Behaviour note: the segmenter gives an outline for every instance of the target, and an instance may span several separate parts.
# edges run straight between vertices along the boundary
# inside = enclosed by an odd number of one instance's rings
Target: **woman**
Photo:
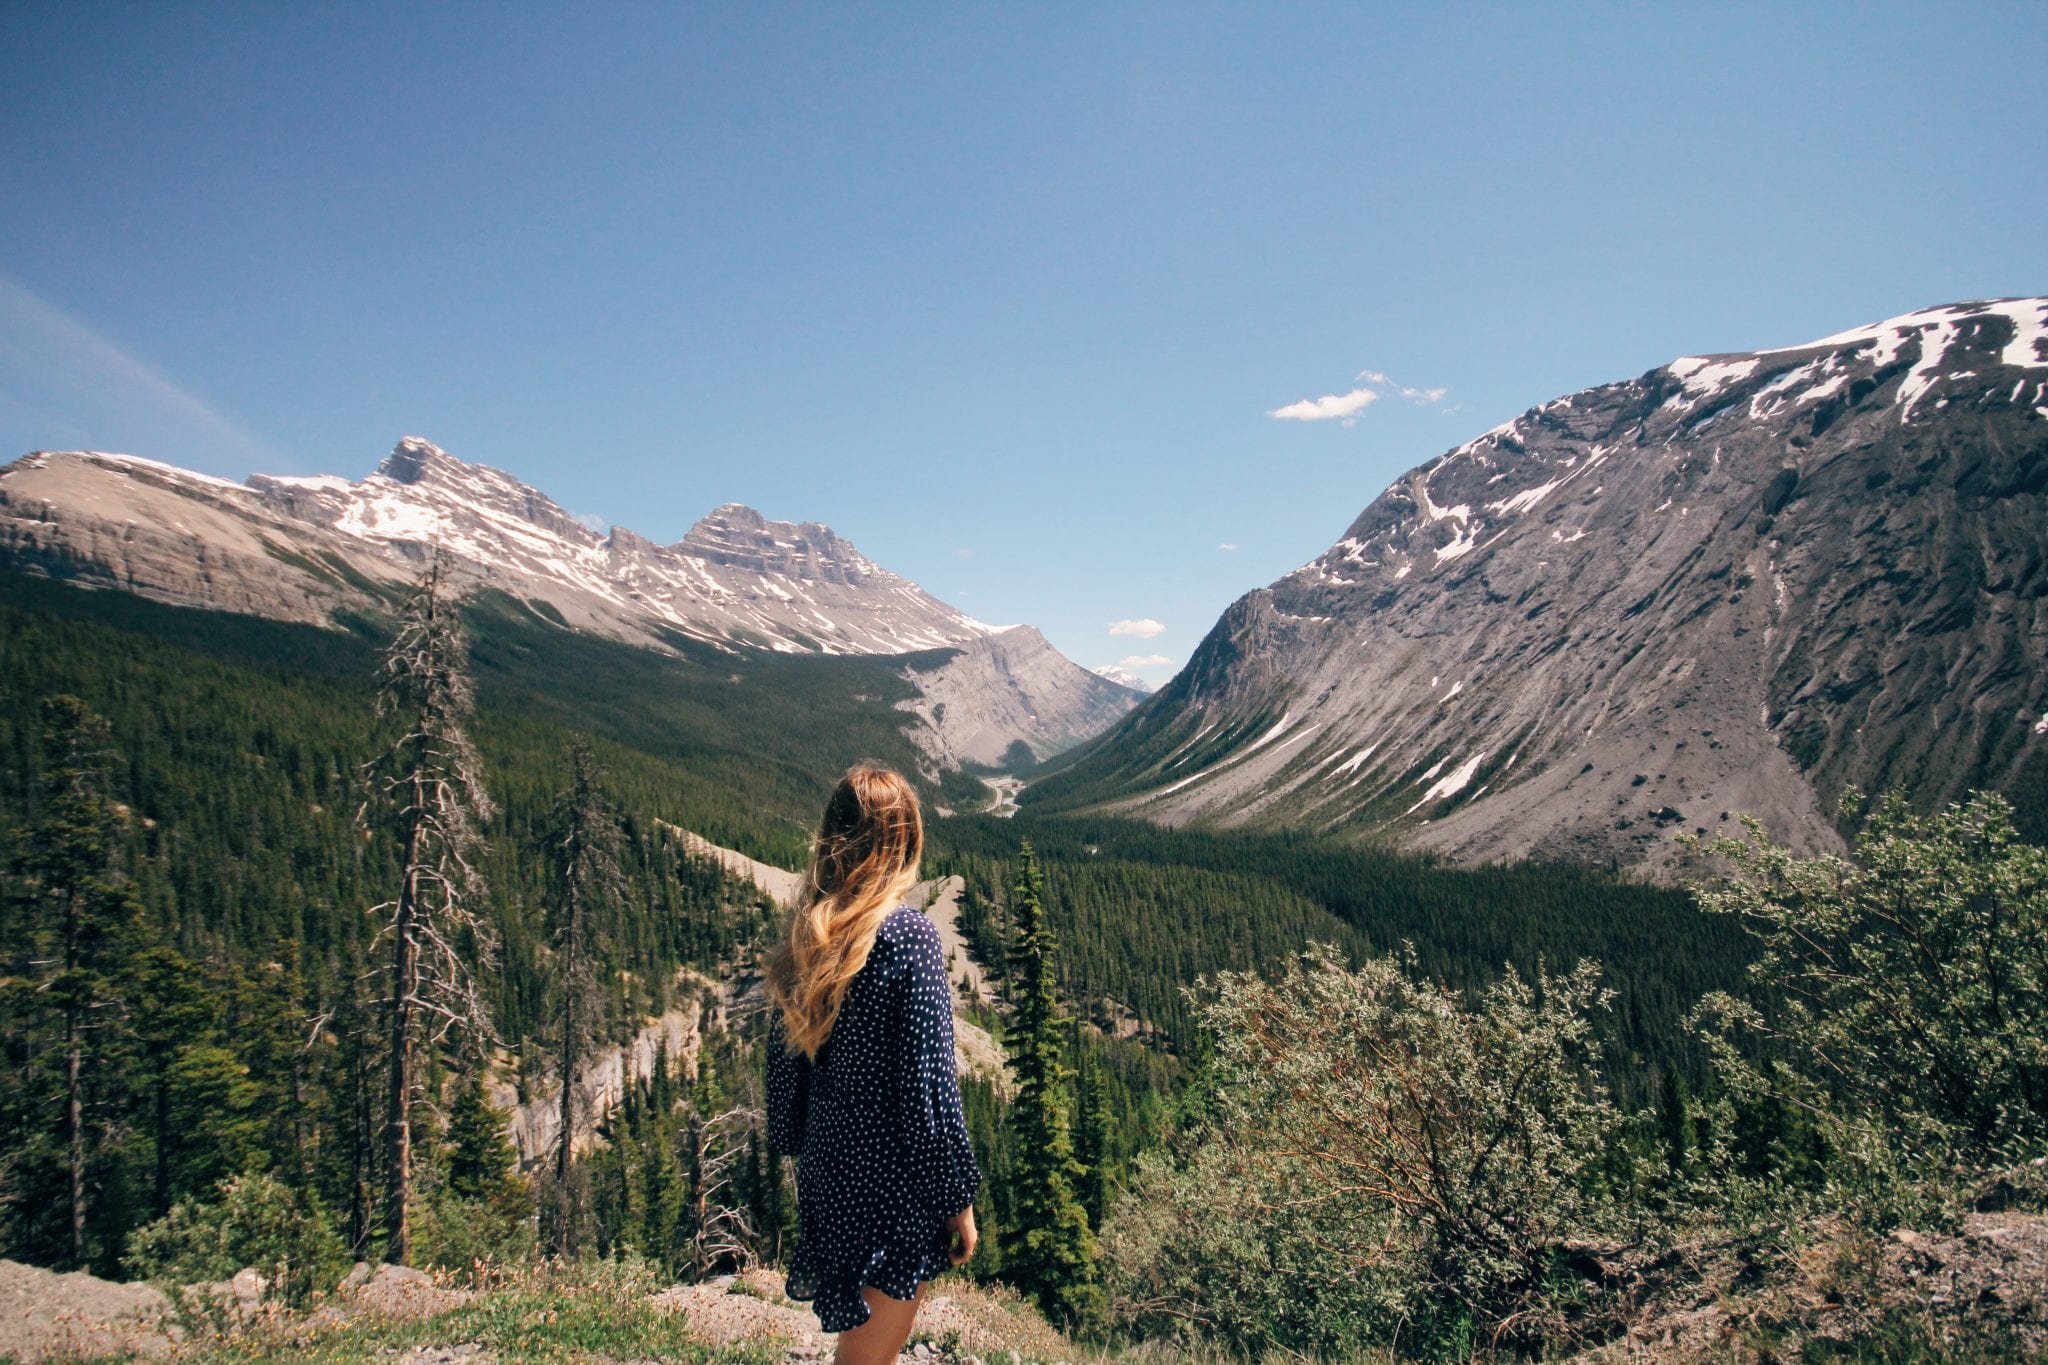
[[[791,1298],[810,1300],[824,1330],[839,1333],[838,1365],[886,1365],[905,1344],[930,1278],[970,1257],[979,1238],[971,1207],[982,1177],[967,1137],[954,1062],[952,993],[936,928],[924,914],[902,902],[917,879],[923,832],[916,794],[902,777],[883,767],[861,764],[844,775],[827,804],[786,936],[763,961],[770,1001],[768,1092],[769,1140],[774,1151],[798,1156],[798,1240],[785,1287]]]

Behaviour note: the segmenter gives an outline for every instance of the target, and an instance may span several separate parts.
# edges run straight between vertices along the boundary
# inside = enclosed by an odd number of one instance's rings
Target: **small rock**
[[[366,1261],[358,1261],[340,1283],[340,1289],[345,1292],[357,1290],[369,1281],[373,1273],[373,1267]]]
[[[1921,1239],[1918,1233],[1908,1229],[1901,1228],[1893,1231],[1890,1236],[1892,1240],[1903,1245],[1910,1246],[1917,1244]]]
[[[245,1309],[253,1309],[260,1303],[265,1289],[265,1281],[261,1274],[251,1267],[246,1267],[236,1272],[229,1282],[229,1287],[238,1307]]]

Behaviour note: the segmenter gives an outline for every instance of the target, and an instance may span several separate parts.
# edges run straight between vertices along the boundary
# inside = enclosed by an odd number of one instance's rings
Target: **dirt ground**
[[[149,1285],[112,1283],[81,1272],[63,1274],[0,1259],[0,1356],[26,1362],[58,1357],[126,1354],[145,1357],[167,1356],[177,1334],[169,1322],[170,1306],[162,1292]]]
[[[1900,1229],[1871,1242],[1841,1227],[1823,1226],[1788,1262],[1763,1273],[1738,1247],[1710,1247],[1672,1253],[1646,1274],[1640,1306],[1621,1338],[1576,1358],[1587,1362],[1700,1360],[1757,1361],[1798,1357],[1805,1346],[1859,1341],[1889,1321],[1912,1320],[1921,1339],[1931,1343],[2001,1341],[2021,1359],[2048,1359],[2048,1215],[1992,1210],[1969,1214],[1954,1232],[1937,1233]]]
[[[821,1331],[809,1305],[785,1298],[783,1275],[759,1268],[739,1277],[725,1276],[699,1284],[676,1286],[656,1298],[658,1304],[683,1312],[693,1336],[712,1345],[775,1340],[785,1343],[785,1358],[796,1362],[830,1357],[836,1338]],[[1012,1349],[1037,1359],[1058,1359],[1072,1349],[1037,1316],[952,1275],[933,1282],[904,1355],[908,1359],[956,1359],[968,1365],[1003,1365]]]
[[[171,1355],[182,1337],[164,1293],[149,1285],[112,1283],[81,1273],[61,1274],[0,1259],[0,1360],[32,1362],[90,1357],[162,1358]],[[665,1290],[653,1298],[657,1307],[682,1314],[690,1336],[710,1346],[777,1345],[788,1365],[806,1365],[830,1358],[837,1338],[820,1331],[810,1306],[784,1298],[782,1274],[760,1269]],[[907,1362],[1010,1365],[1013,1351],[1035,1360],[1073,1359],[1073,1348],[1011,1294],[981,1289],[953,1275],[934,1282],[903,1357]],[[332,1301],[306,1321],[309,1328],[367,1314],[394,1319],[429,1319],[471,1300],[471,1294],[437,1285],[424,1271],[362,1265],[352,1272]],[[393,1358],[416,1362],[494,1362],[495,1354],[474,1344],[408,1347]]]

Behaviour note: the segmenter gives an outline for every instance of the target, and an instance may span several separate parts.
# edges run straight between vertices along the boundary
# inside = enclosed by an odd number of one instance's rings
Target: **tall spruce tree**
[[[1063,1064],[1062,1027],[1055,991],[1055,942],[1043,910],[1044,884],[1029,841],[1022,845],[1008,912],[1013,931],[1007,961],[1016,994],[1009,1061],[1017,1083],[1013,1110],[1017,1153],[1003,1259],[1006,1276],[1055,1321],[1068,1328],[1098,1320],[1106,1302],[1096,1273],[1097,1243],[1077,1191],[1087,1173],[1074,1154],[1064,1084],[1073,1073]]]
[[[173,1198],[173,1175],[184,1136],[175,1121],[178,1064],[194,1045],[213,1040],[215,1008],[197,967],[172,949],[157,946],[139,953],[132,967],[135,1042],[143,1067],[148,1109],[145,1121],[154,1155],[153,1211],[160,1218],[170,1211]]]
[[[569,744],[566,756],[570,780],[553,805],[548,848],[555,885],[550,921],[559,1045],[554,1072],[558,1088],[559,1120],[550,1182],[548,1244],[557,1256],[576,1250],[581,1211],[572,1169],[579,1112],[578,1074],[604,1031],[605,996],[598,986],[602,926],[626,895],[621,865],[622,832],[603,789],[604,774],[587,741],[579,737]]]
[[[1117,1122],[1105,1068],[1099,1058],[1083,1054],[1081,1059],[1076,1124],[1077,1159],[1085,1170],[1078,1193],[1092,1226],[1100,1229],[1111,1202],[1110,1169]]]
[[[112,1089],[97,1075],[121,1012],[120,986],[125,964],[138,943],[140,906],[128,881],[115,870],[116,847],[126,814],[110,797],[108,774],[114,758],[108,723],[74,695],[57,695],[42,703],[41,808],[17,864],[29,890],[32,994],[56,1037],[61,1069],[65,1243],[70,1264],[77,1269],[90,1265],[88,1165],[92,1157],[92,1099]]]
[[[389,954],[385,1030],[388,1058],[384,1259],[403,1266],[411,1254],[412,1110],[420,1079],[420,1046],[435,1046],[454,1033],[473,1039],[492,1035],[488,1010],[479,988],[478,970],[491,965],[495,943],[488,922],[475,912],[483,890],[476,863],[481,837],[478,826],[494,813],[467,728],[474,704],[459,599],[435,553],[410,591],[382,661],[377,712],[402,718],[405,730],[382,756],[366,765],[373,787],[364,811],[379,807],[400,843],[400,876],[396,898],[375,908],[385,917],[378,934]]]

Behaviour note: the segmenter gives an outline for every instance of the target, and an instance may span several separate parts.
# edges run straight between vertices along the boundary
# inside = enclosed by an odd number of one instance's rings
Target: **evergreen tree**
[[[518,1199],[521,1190],[515,1172],[518,1158],[507,1131],[508,1115],[490,1102],[480,1073],[472,1073],[457,1092],[443,1140],[447,1154],[446,1174],[448,1190],[458,1198],[498,1202]]]
[[[1014,1110],[1017,1147],[1007,1241],[1002,1249],[1006,1275],[1053,1319],[1069,1328],[1098,1319],[1105,1300],[1096,1274],[1097,1242],[1076,1191],[1087,1173],[1074,1156],[1063,1085],[1071,1073],[1062,1062],[1062,1030],[1055,993],[1055,942],[1043,915],[1043,881],[1029,841],[1023,843],[1008,916],[1015,931],[1007,957],[1016,1000],[1008,1057],[1016,1079]]]
[[[478,969],[491,966],[493,944],[487,923],[474,912],[483,884],[476,864],[481,838],[477,825],[494,813],[466,727],[473,708],[473,690],[457,602],[437,555],[431,558],[404,603],[395,634],[385,652],[378,696],[378,713],[402,716],[406,729],[384,756],[368,765],[374,776],[373,800],[389,811],[401,847],[398,895],[376,909],[386,916],[379,935],[388,941],[385,1259],[400,1266],[409,1262],[414,1098],[419,1088],[422,1038],[431,1045],[457,1031],[471,1037],[491,1034],[490,1016],[478,986]]]
[[[366,973],[360,956],[350,955],[335,972],[340,982],[333,1002],[320,1021],[329,1063],[320,1126],[329,1136],[316,1161],[319,1184],[333,1206],[346,1211],[342,1232],[350,1258],[360,1260],[370,1253],[378,1147],[373,1118],[379,1056],[376,1008],[366,989]]]
[[[1077,1115],[1076,1156],[1084,1170],[1080,1188],[1080,1197],[1092,1227],[1101,1228],[1111,1202],[1110,1176],[1117,1123],[1107,1076],[1099,1059],[1084,1055],[1080,1071]]]
[[[121,1014],[120,978],[136,945],[140,907],[131,884],[114,870],[115,847],[127,815],[109,796],[109,771],[114,761],[108,723],[75,696],[57,695],[43,702],[41,809],[16,868],[28,883],[34,995],[55,1027],[61,1064],[65,1237],[70,1265],[88,1267],[88,1164],[92,1157],[90,1101],[115,1089],[98,1073],[111,1050],[111,1033]]]
[[[134,1030],[148,1089],[146,1122],[154,1154],[153,1205],[158,1218],[170,1213],[174,1196],[173,1174],[185,1136],[174,1120],[175,1100],[174,1067],[188,1049],[214,1032],[216,1008],[197,967],[173,949],[157,946],[139,953],[133,967]]]
[[[1691,1171],[1695,1154],[1701,1149],[1696,1130],[1692,1095],[1683,1075],[1675,1065],[1667,1064],[1663,1071],[1658,1110],[1658,1125],[1665,1163],[1673,1176],[1683,1178]]]
[[[604,1029],[604,997],[599,989],[600,925],[625,896],[625,878],[620,866],[621,832],[602,788],[604,774],[587,742],[579,737],[568,746],[569,784],[555,800],[548,846],[555,880],[555,897],[550,918],[560,1042],[554,1074],[559,1092],[559,1125],[550,1184],[550,1247],[557,1256],[574,1251],[578,1217],[571,1174],[579,1112],[577,1074]]]
[[[314,1127],[309,1118],[310,1060],[306,1039],[311,1018],[297,940],[279,943],[272,959],[229,969],[225,992],[225,1037],[246,1072],[253,1091],[267,1100],[251,1117],[256,1129],[252,1135],[276,1175],[297,1192],[312,1190]]]

